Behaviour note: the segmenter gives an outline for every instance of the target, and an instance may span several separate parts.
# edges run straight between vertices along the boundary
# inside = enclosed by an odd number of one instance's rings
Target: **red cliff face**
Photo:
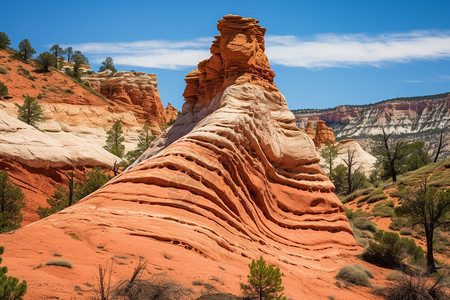
[[[138,113],[139,111],[148,124],[155,125],[155,126],[165,124],[170,121],[162,104],[157,86],[156,74],[147,74],[143,72],[122,71],[114,73],[109,70],[89,76],[83,77],[84,80],[88,81],[91,87],[107,98],[115,102],[119,102],[132,107]]]
[[[29,281],[29,295],[35,299],[57,295],[62,298],[76,296],[76,285],[82,286],[100,263],[111,257],[125,257],[128,264],[143,255],[153,271],[166,273],[185,285],[191,285],[192,281],[215,276],[225,283],[219,288],[239,295],[239,284],[248,272],[248,262],[263,255],[267,263],[277,265],[286,276],[283,280],[286,296],[298,299],[321,299],[336,292],[346,299],[355,298],[355,291],[342,291],[333,285],[337,269],[353,257],[357,250],[342,204],[334,193],[334,186],[319,167],[319,156],[311,139],[297,127],[284,97],[273,84],[273,75],[264,52],[264,30],[255,19],[226,15],[217,25],[221,35],[212,43],[210,59],[199,63],[198,70],[187,74],[184,110],[170,129],[165,131],[142,156],[140,162],[70,208],[8,235],[0,236],[0,244],[12,250],[4,255],[12,274]],[[51,267],[33,268],[41,261],[52,257],[55,252],[74,263],[75,268],[59,273]],[[131,265],[119,265],[113,274],[113,281],[119,278]]]
[[[335,142],[335,138],[333,132],[331,128],[327,126],[325,121],[319,120],[316,124],[316,131],[314,139],[313,139],[316,146],[316,147],[320,147],[321,145],[326,143],[329,142],[333,143]]]
[[[335,139],[333,131],[330,127],[327,126],[325,121],[319,120],[316,123],[316,130],[314,130],[314,124],[311,120],[306,123],[305,131],[308,136],[313,140],[316,147],[319,147],[324,144],[328,142],[334,143]]]

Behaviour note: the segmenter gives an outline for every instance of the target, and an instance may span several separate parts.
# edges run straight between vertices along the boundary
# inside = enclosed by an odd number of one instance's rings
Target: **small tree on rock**
[[[73,49],[72,47],[68,47],[64,50],[67,55],[67,61],[70,62],[72,61]]]
[[[73,72],[73,77],[77,78],[75,79],[80,79],[81,75],[81,73],[80,69],[82,65],[87,64],[88,64],[88,60],[86,56],[79,51],[75,51],[71,58],[74,63]]]
[[[8,268],[5,266],[0,267],[0,299],[7,299],[22,300],[27,291],[27,282],[23,281],[19,283],[19,279],[11,276],[7,276]],[[4,254],[4,247],[0,245],[0,255]],[[2,258],[0,256],[0,263],[2,262]]]
[[[111,57],[106,57],[105,61],[102,62],[102,64],[99,69],[99,72],[104,72],[102,71],[110,70],[114,73],[118,72],[114,65],[113,60]]]
[[[36,60],[36,62],[41,66],[41,70],[45,72],[47,72],[49,71],[49,67],[55,64],[55,59],[53,55],[48,52],[44,52],[40,54],[39,55]]]
[[[24,195],[21,190],[19,186],[15,185],[9,178],[8,172],[2,170],[0,173],[0,232],[5,232],[13,230],[19,228],[22,221],[22,215],[21,210],[25,205],[23,201]]]
[[[136,149],[131,151],[128,151],[126,155],[127,165],[131,164],[139,158],[149,147],[151,143],[155,138],[151,133],[151,132],[147,124],[145,124],[142,131],[140,133],[138,137],[138,143]]]
[[[61,48],[57,43],[50,48],[50,51],[54,58],[54,64],[55,68],[58,68],[58,63],[64,59],[65,50]]]
[[[111,128],[107,133],[107,137],[105,149],[115,155],[119,157],[123,157],[125,149],[125,146],[123,145],[124,139],[122,127],[120,121],[117,121]]]
[[[32,126],[37,127],[38,123],[44,120],[43,112],[42,108],[36,100],[35,98],[28,96],[26,96],[24,102],[25,103],[21,106],[16,103],[16,105],[18,108],[18,119]]]
[[[11,43],[11,42],[8,36],[5,32],[0,32],[0,49],[5,49],[9,47]]]
[[[266,266],[266,263],[262,256],[258,261],[253,260],[249,265],[250,270],[250,274],[248,276],[248,284],[240,283],[241,288],[246,296],[250,299],[266,300],[271,299],[281,300],[285,300],[286,298],[283,294],[284,287],[282,285],[282,274],[279,268],[272,266]]]
[[[32,47],[30,41],[27,39],[25,39],[21,41],[18,46],[20,55],[21,55],[24,60],[30,59],[36,52],[34,48]]]

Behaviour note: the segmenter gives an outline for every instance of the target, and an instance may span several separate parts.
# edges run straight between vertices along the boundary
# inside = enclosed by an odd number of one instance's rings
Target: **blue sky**
[[[267,53],[272,67],[276,74],[275,82],[280,90],[285,95],[290,108],[325,108],[345,104],[366,104],[396,97],[434,94],[450,91],[450,1],[365,1],[249,1],[90,1],[8,1],[2,4],[2,16],[0,20],[0,30],[8,34],[15,48],[23,38],[28,38],[38,53],[45,51],[53,44],[70,45],[86,54],[94,71],[98,71],[99,63],[107,56],[112,56],[119,70],[134,70],[157,74],[161,96],[164,106],[168,101],[180,109],[183,103],[184,75],[193,69],[198,61],[209,57],[208,51],[213,37],[218,34],[216,27],[217,21],[225,14],[237,14],[258,19],[263,27],[267,28],[266,39]]]

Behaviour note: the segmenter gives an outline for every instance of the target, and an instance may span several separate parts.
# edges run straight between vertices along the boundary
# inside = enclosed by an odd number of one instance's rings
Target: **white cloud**
[[[361,34],[322,34],[306,38],[293,36],[266,35],[266,51],[271,64],[293,67],[314,68],[363,66],[382,66],[389,63],[403,63],[415,60],[450,59],[450,32],[428,31],[415,31],[407,33],[395,33],[372,36]],[[155,68],[174,69],[195,66],[200,60],[210,57],[209,48],[212,42],[212,38],[199,38],[194,40],[178,41],[156,40],[130,42],[126,43],[88,43],[67,45],[86,54],[93,62],[100,63],[107,56],[112,56],[116,65],[122,65]]]
[[[350,35],[324,34],[302,39],[294,36],[267,36],[266,40],[267,48],[267,54],[272,64],[276,64],[293,67],[315,68],[338,67],[361,66],[365,65],[376,66],[394,62],[401,63],[417,60],[450,58],[450,32],[422,31],[401,34],[397,33],[372,36],[362,35]]]

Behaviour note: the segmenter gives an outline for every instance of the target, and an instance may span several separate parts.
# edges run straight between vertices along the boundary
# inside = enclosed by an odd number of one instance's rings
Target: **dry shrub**
[[[386,299],[395,300],[442,300],[449,299],[449,295],[445,291],[445,289],[439,284],[443,276],[434,284],[430,284],[425,276],[421,275],[415,276],[409,276],[404,274],[402,277],[396,280],[397,284],[391,287],[385,289],[385,295]]]
[[[124,299],[135,300],[142,300],[146,299],[163,300],[180,299],[189,294],[189,290],[184,289],[183,286],[167,278],[167,276],[163,274],[156,274],[147,279],[142,278],[143,274],[146,269],[146,263],[144,260],[140,259],[129,279],[119,281],[112,286],[111,283],[112,264],[103,268],[99,265],[99,274],[96,279],[97,283],[94,290],[96,300]]]

